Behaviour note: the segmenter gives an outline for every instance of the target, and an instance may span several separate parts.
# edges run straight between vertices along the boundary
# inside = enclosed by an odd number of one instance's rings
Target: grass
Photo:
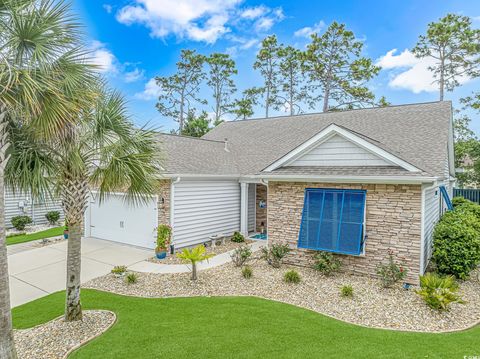
[[[62,226],[50,228],[46,230],[33,233],[29,234],[15,235],[11,236],[7,236],[7,245],[17,244],[47,238],[63,235],[64,227]]]
[[[440,334],[413,333],[364,328],[332,319],[317,313],[286,304],[250,297],[211,297],[158,299],[129,297],[91,290],[82,290],[82,296],[84,309],[107,309],[117,313],[117,323],[105,333],[73,353],[70,358],[193,358],[253,358],[317,358],[321,357],[356,358],[461,358],[468,356],[480,355],[480,326],[463,332]],[[50,320],[62,314],[64,307],[64,292],[58,292],[13,309],[14,327],[27,328]]]

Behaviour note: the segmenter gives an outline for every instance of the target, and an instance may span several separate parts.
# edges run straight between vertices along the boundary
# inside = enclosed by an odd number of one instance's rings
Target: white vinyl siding
[[[425,271],[430,259],[432,254],[433,244],[433,234],[435,225],[438,221],[440,217],[440,194],[438,186],[433,188],[427,188],[424,192],[424,212],[423,214],[424,218],[423,235],[424,239],[423,260],[424,266],[423,270]]]
[[[32,200],[30,195],[7,188],[5,191],[5,206],[6,226],[11,228],[11,219],[16,216],[23,215],[31,216],[34,224],[46,224],[47,222],[45,214],[50,211],[59,211],[61,215],[61,219],[63,219],[63,213],[60,201],[58,200],[47,199],[39,201],[35,201],[32,206]],[[22,209],[20,203],[24,205]]]
[[[291,166],[390,166],[393,165],[376,155],[352,142],[339,135],[335,135],[322,143],[288,165]]]
[[[256,195],[256,184],[249,184],[248,187],[248,231],[252,233],[255,229],[255,213],[256,207],[255,209]]]
[[[226,235],[231,235],[236,231],[240,231],[240,186],[238,181],[214,181],[186,180],[183,179],[179,182],[174,184],[173,207],[173,241],[176,248],[195,245],[206,241],[208,237],[217,234],[222,233]]]

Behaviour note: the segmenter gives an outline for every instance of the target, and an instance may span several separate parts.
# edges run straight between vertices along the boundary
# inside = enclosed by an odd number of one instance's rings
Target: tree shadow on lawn
[[[142,298],[124,296],[93,290],[84,289],[82,293],[84,309],[106,309],[117,313],[117,323],[105,333],[71,354],[70,358],[252,358],[315,358],[324,357],[367,358],[462,358],[468,356],[480,355],[480,326],[465,331],[439,334],[406,332],[366,328],[350,324],[292,305],[251,297]],[[64,292],[58,292],[13,309],[14,326],[18,329],[31,327],[49,321],[63,314],[64,306]]]

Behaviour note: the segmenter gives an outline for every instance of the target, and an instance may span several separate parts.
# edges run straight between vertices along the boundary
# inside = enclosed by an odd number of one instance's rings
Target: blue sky
[[[240,90],[261,84],[261,78],[252,68],[259,41],[269,34],[276,34],[281,42],[303,49],[309,41],[308,34],[315,30],[321,32],[333,21],[345,23],[364,44],[364,55],[370,57],[383,67],[379,76],[369,84],[377,96],[385,95],[391,104],[400,104],[438,100],[438,93],[431,84],[430,74],[426,69],[428,62],[415,59],[408,50],[414,46],[420,34],[425,33],[427,24],[451,12],[471,16],[475,27],[480,27],[480,2],[453,0],[431,1],[424,0],[344,1],[327,0],[317,1],[295,0],[291,1],[187,0],[74,0],[74,8],[85,25],[89,44],[97,63],[102,66],[101,70],[112,86],[122,92],[128,101],[132,117],[139,126],[148,122],[167,131],[177,126],[172,120],[161,116],[155,108],[157,89],[152,80],[155,76],[166,76],[172,74],[181,49],[192,48],[206,55],[212,52],[227,52],[234,57],[239,72],[236,81]],[[456,104],[459,98],[479,89],[480,79],[465,79],[462,87],[446,94]],[[475,116],[471,127],[480,135],[480,116]],[[262,117],[263,111],[259,107],[254,117]],[[208,92],[202,88],[202,95],[208,99]]]

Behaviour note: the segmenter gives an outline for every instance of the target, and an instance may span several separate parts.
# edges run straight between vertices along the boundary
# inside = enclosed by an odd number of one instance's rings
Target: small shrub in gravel
[[[268,264],[275,268],[280,268],[284,257],[290,252],[290,248],[285,244],[274,244],[269,247],[271,248],[262,247],[262,258],[266,259]]]
[[[191,249],[184,248],[181,253],[177,253],[176,256],[184,262],[186,263],[190,263],[192,267],[192,275],[191,280],[197,280],[197,262],[202,262],[200,261],[207,260],[215,255],[213,254],[207,254],[204,246],[200,245]]]
[[[127,267],[123,265],[121,266],[115,266],[111,271],[111,273],[117,276],[122,276],[126,273],[127,269]]]
[[[407,269],[401,264],[397,263],[394,257],[393,251],[388,249],[388,256],[387,263],[382,263],[378,265],[377,269],[377,273],[381,281],[384,288],[390,288],[396,283],[404,279],[407,273]]]
[[[245,242],[245,238],[240,232],[236,231],[233,235],[231,239],[232,242],[241,243]]]
[[[480,206],[472,203],[470,204],[462,204],[456,207],[455,210],[446,212],[435,227],[433,239],[433,252],[432,257],[438,272],[445,275],[452,275],[460,279],[467,279],[470,273],[480,262]]]
[[[451,303],[464,303],[461,298],[457,293],[458,289],[458,285],[453,276],[442,277],[434,273],[428,273],[423,276],[420,276],[420,289],[415,292],[420,295],[428,306],[433,309],[440,311],[448,310]]]
[[[350,285],[343,285],[341,289],[341,296],[346,298],[350,298],[353,297],[353,287]]]
[[[26,226],[32,223],[32,218],[28,216],[16,216],[11,219],[11,221],[12,225],[18,230],[23,230],[27,227]]]
[[[240,267],[246,263],[251,256],[252,252],[249,246],[242,246],[236,249],[235,249],[231,255],[232,261],[236,267]]]
[[[50,211],[46,213],[45,216],[50,225],[54,225],[59,221],[60,217],[60,212],[58,211]]]
[[[301,279],[301,278],[298,272],[294,270],[288,270],[284,275],[284,281],[287,283],[292,283],[296,284],[300,283]]]
[[[242,276],[246,279],[250,279],[253,275],[253,271],[251,267],[250,266],[246,266],[242,268]]]
[[[129,284],[133,284],[137,282],[138,278],[137,274],[132,272],[131,272],[126,275],[126,283]]]
[[[318,271],[327,276],[329,276],[336,272],[338,272],[341,267],[341,261],[331,253],[327,252],[319,252],[315,257],[315,261],[314,268]]]

